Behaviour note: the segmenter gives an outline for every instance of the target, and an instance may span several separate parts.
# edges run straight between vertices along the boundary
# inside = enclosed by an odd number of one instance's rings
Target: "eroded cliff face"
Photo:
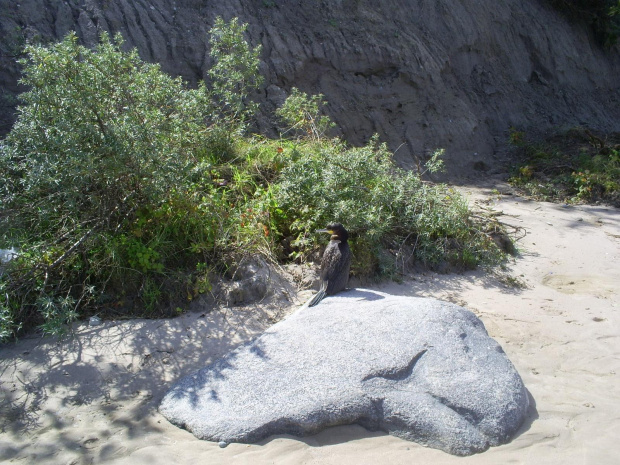
[[[10,127],[20,71],[14,59],[24,39],[57,40],[73,29],[86,44],[95,44],[100,31],[121,32],[129,46],[136,46],[144,60],[160,63],[167,73],[182,76],[192,84],[206,76],[209,67],[208,32],[216,16],[237,17],[249,24],[248,41],[263,46],[261,70],[266,82],[256,98],[263,106],[258,129],[276,135],[278,123],[273,116],[273,108],[282,103],[292,86],[309,93],[323,93],[329,103],[327,111],[351,144],[363,144],[376,132],[389,144],[402,166],[413,166],[426,159],[435,148],[446,147],[446,162],[452,176],[495,168],[501,162],[509,128],[548,130],[584,125],[607,131],[620,131],[620,53],[600,50],[586,28],[572,25],[540,0],[386,0],[379,2],[364,0],[235,0],[223,2],[201,0],[0,0],[0,123],[5,133]]]

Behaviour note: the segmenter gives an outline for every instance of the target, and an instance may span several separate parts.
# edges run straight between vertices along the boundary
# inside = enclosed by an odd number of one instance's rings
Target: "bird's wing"
[[[325,297],[327,288],[328,282],[327,280],[322,280],[320,289],[319,290],[310,300],[307,305],[309,307],[315,306],[316,305]]]
[[[328,246],[325,250],[322,259],[321,270],[321,274],[320,276],[322,281],[327,281],[333,277],[340,261],[341,257],[341,252],[339,247],[340,241],[332,240]]]

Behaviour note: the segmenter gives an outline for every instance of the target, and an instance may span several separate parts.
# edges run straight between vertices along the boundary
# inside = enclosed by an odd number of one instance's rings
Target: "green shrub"
[[[351,148],[339,139],[327,140],[324,135],[332,123],[321,112],[323,98],[294,91],[277,113],[300,137],[274,140],[243,134],[256,107],[247,98],[261,80],[257,72],[259,48],[251,49],[242,38],[246,26],[217,19],[211,34],[211,53],[216,62],[210,73],[212,83],[188,90],[181,80],[164,75],[157,65],[142,63],[136,51],[122,52],[122,38],[103,35],[95,50],[80,46],[74,33],[53,46],[27,46],[23,82],[30,89],[23,94],[17,122],[0,147],[0,228],[0,247],[20,250],[0,277],[0,340],[37,326],[48,334],[62,334],[68,322],[89,314],[143,316],[177,315],[185,302],[212,288],[212,275],[226,275],[244,255],[259,253],[273,260],[290,261],[315,255],[324,240],[314,231],[333,221],[343,222],[352,233],[351,243],[355,258],[353,270],[357,276],[391,275],[411,257],[430,266],[447,263],[461,269],[499,261],[502,257],[486,225],[475,222],[463,197],[449,187],[422,182],[419,174],[397,169],[386,146],[374,139],[365,147]],[[440,150],[427,166],[432,170],[441,168]]]
[[[283,121],[289,125],[288,131],[298,131],[306,137],[318,141],[322,139],[328,130],[335,126],[328,117],[321,114],[321,110],[325,103],[322,93],[311,97],[295,88],[292,88],[291,93],[282,106],[275,112]]]
[[[215,59],[215,64],[209,71],[209,75],[212,79],[212,92],[219,105],[214,109],[216,114],[222,118],[229,133],[233,133],[230,129],[234,127],[238,132],[243,130],[257,108],[256,104],[248,100],[250,93],[262,84],[262,77],[258,72],[261,47],[251,48],[243,38],[243,34],[247,28],[247,24],[239,24],[237,18],[233,18],[228,24],[219,16],[210,32],[210,42],[211,48],[210,55]]]
[[[245,81],[235,86],[223,75],[227,66],[235,66],[235,77],[257,74],[257,62],[236,56],[232,63],[227,53],[239,53],[234,41],[243,43],[243,28],[233,21],[229,28],[218,18],[212,40],[217,69],[211,90],[204,85],[189,91],[179,77],[174,79],[161,72],[159,66],[142,62],[136,51],[124,52],[120,35],[112,41],[105,33],[95,50],[80,46],[75,34],[69,34],[62,42],[49,46],[27,46],[22,83],[30,89],[21,96],[18,120],[0,148],[0,167],[6,175],[0,182],[0,245],[13,245],[21,252],[2,279],[7,292],[1,305],[5,331],[41,325],[46,332],[57,332],[77,315],[78,308],[100,309],[110,294],[118,301],[148,295],[151,309],[162,303],[152,284],[170,281],[170,270],[199,261],[210,261],[225,240],[229,197],[213,180],[213,167],[231,155],[232,135],[238,132],[248,112],[239,110],[242,100],[236,95],[234,112],[222,102],[234,90],[245,96],[253,84]]]
[[[513,185],[520,188],[529,195],[544,200],[570,202],[604,202],[620,207],[620,143],[620,136],[613,134],[602,137],[595,135],[589,129],[577,128],[562,134],[559,134],[542,143],[529,143],[523,140],[518,149],[521,153],[522,161],[511,176],[510,181]]]
[[[500,259],[501,253],[486,234],[474,228],[467,203],[459,193],[445,186],[422,182],[419,174],[397,168],[386,146],[375,139],[362,148],[351,148],[339,142],[319,143],[309,142],[296,146],[296,161],[283,169],[280,176],[271,187],[269,212],[275,229],[280,236],[292,238],[291,244],[294,257],[312,251],[323,238],[314,231],[334,221],[344,223],[352,234],[351,242],[354,255],[353,273],[366,275],[378,272],[392,273],[403,249],[410,248],[412,257],[432,267],[446,261],[459,268],[469,268],[481,263],[491,263]],[[386,264],[385,250],[392,250],[391,266]]]

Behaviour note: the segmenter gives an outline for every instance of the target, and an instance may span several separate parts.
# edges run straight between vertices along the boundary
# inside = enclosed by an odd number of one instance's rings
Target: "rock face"
[[[383,430],[397,436],[458,455],[469,455],[509,441],[524,420],[529,404],[528,395],[520,377],[499,345],[489,337],[481,321],[465,308],[431,299],[393,296],[374,291],[358,289],[327,298],[314,308],[303,308],[271,328],[252,343],[238,348],[213,364],[180,380],[165,396],[159,411],[173,423],[190,431],[198,438],[221,442],[255,442],[275,434],[309,435],[329,426],[357,423],[371,430]]]
[[[253,45],[263,45],[261,70],[266,78],[264,88],[256,95],[264,111],[258,129],[276,136],[278,122],[273,119],[273,110],[295,86],[308,93],[323,93],[329,102],[328,111],[349,142],[361,145],[377,132],[396,152],[395,156],[403,166],[414,166],[436,148],[446,148],[447,167],[453,174],[488,169],[499,162],[499,153],[507,141],[509,127],[547,129],[585,125],[607,131],[620,131],[620,53],[603,51],[595,42],[586,25],[572,25],[541,0],[473,1],[435,0],[399,0],[261,1],[235,0],[224,2],[197,0],[57,0],[0,0],[0,134],[8,131],[12,122],[20,70],[15,61],[25,40],[57,40],[73,29],[86,44],[95,44],[100,31],[121,32],[129,45],[137,47],[144,60],[161,63],[164,71],[181,76],[193,83],[205,77],[210,64],[208,49],[208,32],[218,14],[226,19],[237,17],[249,24],[248,38]]]

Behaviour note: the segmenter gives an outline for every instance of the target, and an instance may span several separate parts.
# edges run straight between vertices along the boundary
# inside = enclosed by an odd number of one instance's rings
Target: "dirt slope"
[[[510,127],[548,129],[585,125],[604,130],[620,130],[620,53],[606,53],[597,46],[586,27],[574,26],[548,7],[545,0],[463,1],[388,0],[380,2],[361,0],[301,1],[267,0],[237,0],[222,2],[198,0],[0,0],[0,132],[6,132],[11,124],[19,71],[14,59],[25,39],[56,40],[75,29],[86,44],[93,44],[101,30],[120,31],[131,46],[136,46],[145,60],[160,62],[164,70],[193,82],[204,77],[209,65],[207,35],[216,14],[228,19],[236,16],[250,24],[249,41],[263,46],[262,69],[267,81],[258,98],[264,105],[259,129],[275,134],[277,123],[269,114],[294,85],[310,93],[323,93],[330,103],[328,111],[351,143],[363,143],[376,131],[389,143],[402,165],[412,166],[439,146],[447,149],[448,168],[452,175],[497,166]]]

